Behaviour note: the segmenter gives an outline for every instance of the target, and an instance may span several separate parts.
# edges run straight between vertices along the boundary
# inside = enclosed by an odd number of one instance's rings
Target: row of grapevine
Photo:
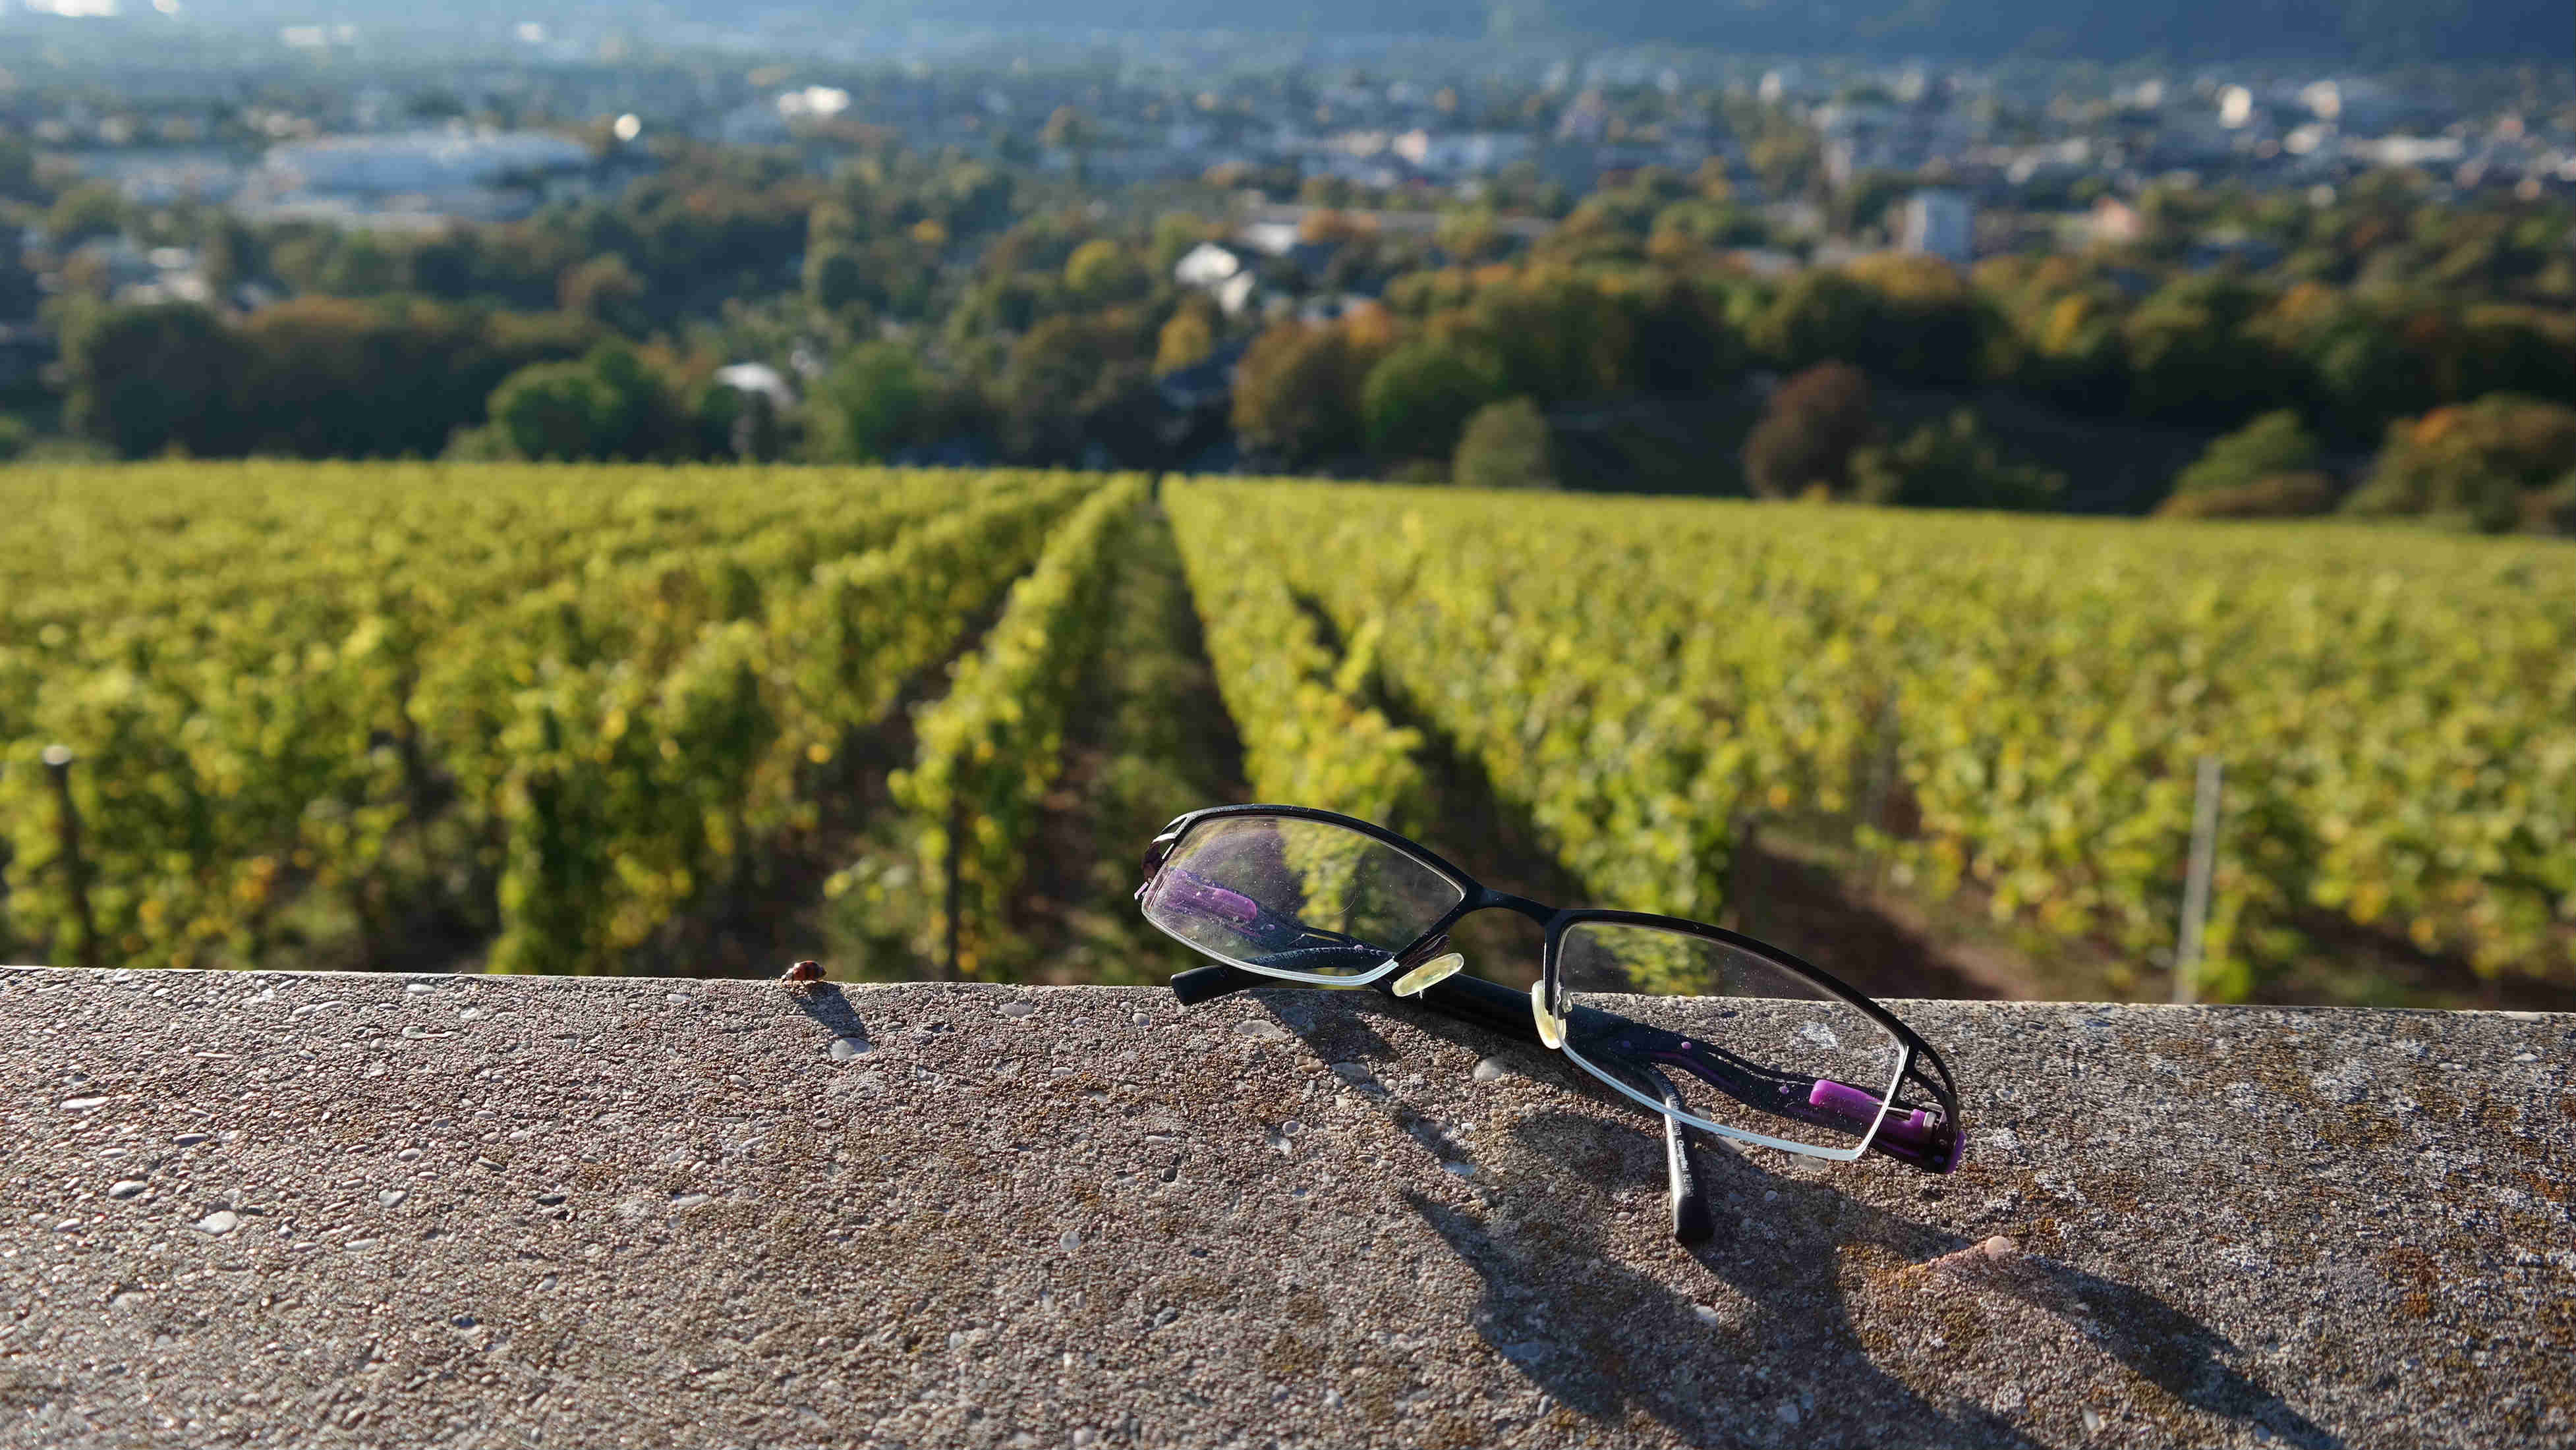
[[[657,768],[600,810],[682,825],[682,859],[726,858],[746,812],[679,805],[751,786],[738,757],[759,757],[774,783],[793,773],[747,743],[755,736],[817,762],[889,703],[904,671],[927,663],[1035,552],[1038,539],[1091,485],[1064,478],[785,469],[761,475],[673,470],[247,467],[22,471],[5,484],[14,511],[47,523],[55,556],[16,533],[0,556],[0,776],[9,929],[66,954],[79,940],[40,752],[68,743],[94,884],[88,900],[109,961],[257,961],[287,899],[319,889],[345,894],[362,922],[383,923],[399,835],[412,878],[508,877],[502,911],[515,942],[558,940],[542,923],[604,872],[619,929],[575,938],[630,937],[677,872],[652,853],[586,853],[591,837],[557,836],[579,813],[546,766],[578,753],[598,767],[627,733]],[[774,729],[741,703],[754,677]],[[555,847],[559,881],[526,866]],[[570,960],[537,949],[512,954],[522,964]],[[758,820],[781,816],[779,789]]]
[[[1356,639],[1341,661],[1325,646],[1316,624],[1291,595],[1282,572],[1282,557],[1308,547],[1298,534],[1269,532],[1260,516],[1236,511],[1244,496],[1237,490],[1178,483],[1166,485],[1165,497],[1222,695],[1243,742],[1245,776],[1255,796],[1266,801],[1319,806],[1382,821],[1417,825],[1427,797],[1418,732],[1394,726],[1383,714],[1356,699],[1353,687],[1370,666],[1369,641]]]
[[[960,662],[945,696],[916,716],[917,760],[892,781],[895,799],[910,815],[924,881],[941,881],[943,900],[934,924],[952,945],[944,953],[953,972],[976,975],[1021,876],[1046,795],[1059,773],[1066,727],[1086,668],[1092,664],[1107,630],[1106,604],[1143,495],[1143,481],[1130,477],[1102,489],[1053,534],[1035,568],[1011,588],[1007,604],[978,651]]]
[[[1594,500],[1315,486],[1193,484],[1175,490],[1243,536],[1300,540],[1300,547],[1234,558],[1326,607],[1347,631],[1375,627],[1387,677],[1534,818],[1563,861],[1604,901],[1707,916],[1721,903],[1737,825],[1758,813],[1849,815],[1872,757],[1888,751],[1914,819],[1885,847],[1937,889],[1975,881],[2001,917],[2149,955],[2171,947],[2199,755],[2226,761],[2229,799],[2209,947],[2211,989],[2237,995],[2306,945],[2300,924],[2334,916],[2497,971],[2576,968],[2576,558],[2549,544],[2448,539],[2323,525],[2239,528],[1773,508],[1698,501]]]
[[[497,736],[489,763],[508,840],[500,886],[503,928],[490,956],[493,970],[606,970],[669,921],[703,902],[757,833],[811,822],[816,783],[855,731],[878,720],[907,678],[936,661],[976,613],[1034,560],[1070,506],[1093,490],[1089,481],[1068,481],[993,497],[929,523],[884,548],[785,578],[773,601],[739,597],[726,617],[705,621],[665,671],[649,668],[650,654],[628,653],[511,694],[514,721]]]

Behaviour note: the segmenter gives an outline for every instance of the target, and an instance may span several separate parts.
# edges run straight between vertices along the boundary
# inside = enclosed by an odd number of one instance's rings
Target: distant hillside
[[[1834,0],[1794,5],[1781,0],[1429,0],[1395,9],[1367,0],[1296,0],[1250,12],[1227,0],[945,0],[934,9],[891,3],[888,14],[958,25],[1023,25],[1051,30],[1094,25],[1121,30],[1186,29],[1589,37],[1614,41],[1678,41],[1766,53],[1880,52],[1985,58],[2021,55],[2116,60],[2156,54],[2188,62],[2299,57],[2358,64],[2523,59],[2567,64],[2576,59],[2576,5],[2564,0],[2102,0],[2070,5],[2054,0]]]

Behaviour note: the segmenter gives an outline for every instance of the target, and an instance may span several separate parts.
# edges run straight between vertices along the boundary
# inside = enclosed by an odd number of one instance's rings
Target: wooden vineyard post
[[[1875,837],[1888,835],[1887,813],[1898,770],[1898,698],[1893,685],[1882,699],[1874,725],[1860,822],[1874,833],[1868,854],[1871,890],[1882,890],[1886,887],[1887,865],[1885,849]]]
[[[965,801],[961,794],[952,799],[946,842],[944,895],[945,905],[945,969],[948,980],[962,980],[961,956],[963,889],[962,875],[963,835],[966,817]]]
[[[2221,801],[2222,767],[2218,757],[2204,755],[2198,759],[2194,820],[2174,968],[2173,1002],[2188,1005],[2197,1000],[2205,924],[2208,912]]]
[[[50,777],[57,800],[59,840],[72,906],[82,936],[78,963],[85,968],[98,966],[98,939],[88,896],[88,873],[82,853],[80,823],[69,782],[69,771],[74,757],[68,747],[58,744],[47,746],[41,757]]]
[[[1749,857],[1753,849],[1759,826],[1759,814],[1749,810],[1739,813],[1735,820],[1728,869],[1726,911],[1733,917],[1732,928],[1741,934],[1750,936],[1759,935],[1752,908]]]

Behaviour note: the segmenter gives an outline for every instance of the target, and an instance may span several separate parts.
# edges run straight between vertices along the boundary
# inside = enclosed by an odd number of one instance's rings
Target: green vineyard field
[[[255,465],[18,472],[0,483],[18,526],[0,555],[0,817],[7,821],[7,931],[56,960],[243,965],[270,961],[291,909],[318,896],[344,905],[364,963],[432,905],[488,939],[493,970],[613,971],[669,924],[721,901],[756,842],[809,829],[845,779],[834,763],[892,710],[905,683],[948,656],[1102,481],[1081,476],[830,470],[334,467]],[[81,831],[75,872],[44,752],[59,744],[76,760],[64,777]]]
[[[1125,951],[1123,872],[1048,852],[1127,861],[1149,819],[1199,805],[1215,780],[1438,834],[1457,761],[1596,902],[1719,918],[1756,832],[1835,831],[1924,900],[1957,899],[2030,938],[2160,964],[2173,953],[2199,759],[2225,766],[2203,991],[2259,997],[2287,964],[2363,940],[2478,972],[2576,984],[2576,550],[2348,526],[2151,524],[1284,482],[1172,481],[1155,507],[1142,480],[1010,471],[165,463],[0,473],[0,959],[140,965],[411,965],[425,960],[510,971],[688,970],[710,924],[829,895],[903,925],[875,972],[1028,973],[1046,931],[1087,933],[1078,976]],[[1192,671],[1208,675],[1218,723],[1181,729]]]
[[[1183,538],[1228,555],[1239,595],[1283,591],[1326,615],[1353,644],[1345,675],[1367,670],[1478,763],[1569,870],[1605,903],[1707,917],[1724,908],[1733,845],[1763,820],[1843,819],[1935,896],[1973,887],[1994,917],[2153,959],[2173,950],[2200,757],[2217,757],[2225,780],[2203,990],[2242,998],[2285,962],[2352,931],[2464,961],[2480,973],[2576,977],[2576,551],[2550,543],[2469,540],[2340,525],[2203,526],[1282,483],[1195,483],[1170,490]],[[1274,609],[1275,654],[1301,649],[1306,623]]]

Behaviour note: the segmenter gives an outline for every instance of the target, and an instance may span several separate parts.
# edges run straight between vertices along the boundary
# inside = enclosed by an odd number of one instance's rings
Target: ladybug
[[[801,990],[805,985],[823,980],[825,975],[824,967],[817,961],[808,959],[795,961],[780,977],[781,982]]]

